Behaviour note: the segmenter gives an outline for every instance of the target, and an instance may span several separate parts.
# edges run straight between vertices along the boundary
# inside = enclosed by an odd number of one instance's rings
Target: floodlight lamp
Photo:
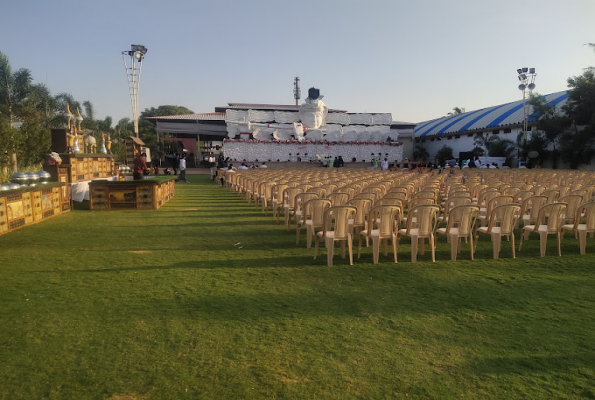
[[[530,68],[529,71],[529,73],[534,74],[535,74],[535,68]]]
[[[528,68],[527,67],[523,67],[522,70],[522,72],[526,73],[527,71],[528,73]]]
[[[517,69],[517,73],[520,74],[522,73],[522,69]]]
[[[526,85],[522,84],[521,83],[518,87],[521,91],[526,89]]]
[[[521,74],[522,79],[524,80],[528,79],[527,78],[526,74],[522,73],[524,74]]]
[[[533,90],[534,89],[536,85],[534,83],[530,83],[528,86],[529,90]]]
[[[520,75],[518,77],[519,81],[522,81],[522,79]]]
[[[141,60],[142,56],[142,55],[140,51],[136,51],[134,54],[134,56],[137,60]]]

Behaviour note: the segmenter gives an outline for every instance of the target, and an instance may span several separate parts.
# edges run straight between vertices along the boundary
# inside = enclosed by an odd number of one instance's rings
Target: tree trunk
[[[13,172],[14,173],[18,172],[17,159],[17,157],[16,153],[12,153],[14,154],[11,154],[11,161]]]

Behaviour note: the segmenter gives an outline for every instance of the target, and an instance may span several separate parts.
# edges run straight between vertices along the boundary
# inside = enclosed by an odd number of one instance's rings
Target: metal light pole
[[[147,51],[147,47],[140,45],[135,45],[133,44],[130,51],[123,51],[122,56],[126,70],[129,87],[129,92],[131,99],[134,124],[134,132],[136,137],[139,137],[138,126],[138,95],[141,72],[142,66],[142,62]],[[129,67],[126,61],[127,57],[131,58]]]
[[[528,121],[527,109],[526,98],[526,91],[528,90],[530,95],[535,87],[534,83],[536,75],[535,68],[529,68],[525,67],[517,69],[518,79],[521,83],[519,84],[518,89],[522,91],[523,99],[523,132],[522,130],[523,138],[523,142],[527,141]],[[519,166],[520,164],[520,156],[517,150],[517,156],[519,159]]]

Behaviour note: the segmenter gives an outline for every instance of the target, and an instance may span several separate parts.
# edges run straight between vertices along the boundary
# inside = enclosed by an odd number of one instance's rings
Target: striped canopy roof
[[[513,102],[455,115],[447,116],[417,124],[415,128],[415,137],[435,136],[445,134],[453,134],[486,129],[494,129],[506,126],[522,124],[524,119],[523,108],[523,100]],[[549,94],[544,96],[548,105],[556,107],[556,113],[562,113],[561,108],[567,101],[568,93],[565,91]],[[537,120],[539,116],[532,111],[532,107],[528,105],[528,110],[529,114],[528,121],[533,122]]]

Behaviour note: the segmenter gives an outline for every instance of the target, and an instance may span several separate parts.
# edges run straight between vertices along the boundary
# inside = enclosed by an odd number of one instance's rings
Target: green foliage
[[[437,160],[439,165],[444,165],[444,164],[447,160],[451,160],[454,158],[453,154],[453,150],[450,146],[446,145],[445,144],[442,148],[437,151],[436,156],[435,156]]]
[[[573,169],[577,169],[581,164],[590,164],[592,157],[595,156],[595,151],[594,147],[595,143],[595,130],[592,125],[588,125],[583,129],[579,129],[575,126],[562,136],[560,151],[561,158],[565,162]]]
[[[465,112],[465,108],[454,107],[452,112],[450,112],[447,114],[448,116],[459,115]]]
[[[144,118],[150,117],[171,115],[192,114],[193,112],[187,108],[182,106],[168,105],[162,105],[157,108],[153,107],[144,110],[141,114],[139,120],[139,138],[149,147],[156,151],[155,155],[159,156],[161,150],[158,145],[156,129],[154,124]]]
[[[490,157],[506,157],[508,160],[516,149],[515,143],[511,140],[507,139],[503,139],[496,135],[487,132],[483,133],[478,133],[475,138],[474,143],[476,147],[473,152],[475,152],[481,149],[485,153]]]
[[[414,160],[420,160],[425,162],[429,158],[429,154],[427,150],[423,145],[417,145],[414,152],[413,153]]]

